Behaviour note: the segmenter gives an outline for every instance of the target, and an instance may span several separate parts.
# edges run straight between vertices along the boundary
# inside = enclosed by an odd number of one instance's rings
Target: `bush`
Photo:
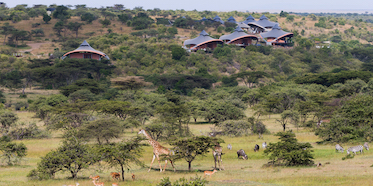
[[[173,185],[169,179],[169,177],[165,177],[161,179],[161,183],[157,184],[157,186],[203,186],[207,184],[209,182],[203,178],[196,175],[193,179],[192,177],[188,180],[183,177],[178,180],[176,180]]]
[[[285,166],[294,166],[309,165],[313,165],[314,163],[312,154],[313,150],[310,150],[312,147],[310,143],[298,143],[294,133],[290,132],[279,132],[274,136],[279,136],[280,142],[274,143],[270,143],[264,151],[264,154],[268,156],[270,161],[268,164],[270,165]]]
[[[224,135],[235,136],[239,136],[248,135],[251,126],[250,123],[244,120],[228,120],[217,124],[217,128],[218,127],[222,130]]]
[[[7,165],[11,165],[19,163],[22,159],[24,157],[27,155],[27,147],[22,143],[17,143],[11,142],[10,138],[8,136],[4,136],[0,138],[0,152],[2,152],[1,156],[0,156],[4,162],[6,162]]]
[[[14,127],[12,127],[8,135],[13,139],[19,140],[26,139],[30,139],[34,138],[38,139],[43,138],[47,138],[51,135],[48,132],[41,129],[34,123],[29,123],[26,127],[26,124],[25,123],[21,123],[19,124],[18,124]]]

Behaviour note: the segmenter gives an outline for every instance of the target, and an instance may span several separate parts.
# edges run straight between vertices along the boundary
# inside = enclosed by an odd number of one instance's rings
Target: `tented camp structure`
[[[220,39],[221,40],[228,44],[234,44],[238,46],[246,46],[259,43],[258,42],[258,37],[254,35],[252,35],[246,34],[242,28],[238,26],[234,31],[232,34],[226,35],[221,36]],[[253,44],[253,39],[256,42],[254,43]]]
[[[233,23],[237,23],[234,17],[232,16],[230,17],[229,17],[227,21]]]
[[[204,30],[199,34],[199,36],[198,37],[184,41],[184,45],[183,48],[193,51],[200,50],[200,49],[204,50],[209,49],[213,50],[214,49],[219,45],[223,44],[223,41],[219,39],[215,39],[210,37],[208,33]]]
[[[103,58],[109,59],[109,57],[104,53],[100,51],[94,49],[90,46],[86,40],[84,40],[82,44],[76,49],[72,51],[65,53],[61,58],[61,59],[70,58],[86,58],[100,60]]]
[[[272,29],[271,31],[265,33],[261,33],[260,35],[263,40],[268,44],[266,45],[280,45],[285,46],[292,42],[291,41],[292,36],[293,38],[293,33],[286,32],[281,29],[277,23]]]
[[[249,26],[251,27],[251,32],[254,33],[258,33],[267,32],[271,30],[276,24],[278,24],[279,23],[269,21],[267,17],[264,15],[262,15],[258,21],[255,21],[254,16],[253,18],[250,14],[249,18],[248,16],[245,21],[242,22],[245,23]]]
[[[217,22],[221,22],[219,23],[224,24],[224,22],[217,14],[213,19],[213,21]]]

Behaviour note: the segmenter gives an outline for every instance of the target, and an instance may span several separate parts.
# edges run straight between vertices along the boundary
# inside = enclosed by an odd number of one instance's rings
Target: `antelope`
[[[111,172],[110,174],[113,180],[115,179],[119,180],[120,178],[120,173],[115,172]]]
[[[207,174],[209,176],[212,177],[210,176],[216,172],[218,171],[215,169],[212,171],[204,171],[204,176],[205,178]]]
[[[97,182],[97,184],[94,180],[92,181],[95,186],[104,186],[104,182]]]
[[[89,178],[95,181],[98,181],[100,177],[101,176],[97,176],[99,175],[92,177],[94,176],[90,175]]]
[[[134,181],[135,179],[135,175],[132,173],[131,172],[132,176],[132,180]]]
[[[112,186],[118,186],[118,183],[112,183]]]

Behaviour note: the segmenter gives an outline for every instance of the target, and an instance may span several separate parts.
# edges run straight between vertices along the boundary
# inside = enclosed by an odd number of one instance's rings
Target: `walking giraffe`
[[[146,138],[147,138],[149,143],[153,148],[153,158],[149,169],[148,172],[150,171],[153,163],[156,157],[157,157],[160,169],[160,172],[162,172],[162,169],[160,161],[159,155],[166,154],[166,155],[170,155],[170,150],[160,145],[159,142],[156,141],[152,139],[150,135],[143,129],[140,129],[139,133],[137,134],[144,134]],[[172,166],[174,170],[175,172],[176,170],[171,159],[169,159]],[[167,160],[165,160],[165,164],[164,171],[165,171],[167,164]]]

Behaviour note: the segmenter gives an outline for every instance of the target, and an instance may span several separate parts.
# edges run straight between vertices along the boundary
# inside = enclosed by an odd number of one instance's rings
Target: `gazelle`
[[[120,173],[115,172],[111,172],[110,174],[113,180],[115,179],[119,180],[120,178]]]
[[[212,171],[204,171],[204,176],[205,178],[207,174],[209,176],[212,177],[210,176],[216,172],[218,171],[215,169]]]
[[[112,186],[118,186],[118,183],[112,183]]]
[[[91,175],[88,177],[94,181],[98,181],[100,177],[101,176],[96,175],[98,176],[93,176]]]
[[[104,182],[95,182],[94,180],[92,181],[95,186],[104,186]]]

